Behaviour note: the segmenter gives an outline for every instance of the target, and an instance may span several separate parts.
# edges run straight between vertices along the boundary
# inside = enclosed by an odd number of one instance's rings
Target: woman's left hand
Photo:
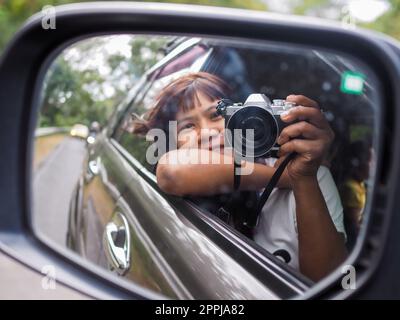
[[[297,153],[294,159],[288,164],[287,169],[290,177],[292,181],[298,181],[305,177],[316,177],[317,172],[334,138],[334,133],[316,102],[302,95],[291,95],[286,98],[287,101],[296,103],[297,106],[289,110],[288,113],[280,115],[283,122],[292,123],[283,129],[277,141],[281,146],[278,155],[281,159],[291,152]]]

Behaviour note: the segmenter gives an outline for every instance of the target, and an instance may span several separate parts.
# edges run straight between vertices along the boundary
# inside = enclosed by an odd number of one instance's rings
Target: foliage
[[[100,80],[97,74],[90,70],[79,73],[70,66],[61,56],[49,71],[46,79],[40,121],[40,126],[70,126],[79,122],[88,125],[93,121],[100,119],[106,118],[109,113],[106,108],[108,103],[106,100],[101,103],[94,100],[88,91],[83,89],[84,84]]]
[[[116,104],[123,99],[141,75],[161,57],[158,49],[165,44],[162,37],[132,36],[131,44],[131,57],[128,58],[120,54],[108,54],[103,50],[108,38],[102,37],[89,39],[74,45],[62,53],[52,65],[46,76],[43,91],[42,107],[39,126],[70,126],[78,122],[87,125],[96,120],[104,125]],[[105,59],[103,66],[108,66],[110,70],[105,74],[99,71],[96,64],[89,65],[92,59]],[[113,93],[107,95],[106,91],[111,89]],[[144,50],[148,51],[144,55]]]

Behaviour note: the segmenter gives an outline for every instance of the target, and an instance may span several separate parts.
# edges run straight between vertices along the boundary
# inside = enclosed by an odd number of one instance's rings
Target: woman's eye
[[[221,117],[221,115],[217,112],[216,111],[211,114],[211,119],[216,119]]]
[[[194,124],[190,123],[183,125],[180,129],[179,131],[185,130],[186,129],[190,129],[194,127]]]

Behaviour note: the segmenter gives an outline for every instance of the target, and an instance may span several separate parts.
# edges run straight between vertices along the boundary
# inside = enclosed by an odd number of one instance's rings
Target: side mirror
[[[0,213],[0,243],[5,251],[40,271],[43,265],[56,265],[60,280],[98,297],[137,298],[218,298],[344,298],[363,295],[373,297],[375,291],[362,291],[367,287],[378,286],[372,273],[393,275],[400,265],[391,255],[398,252],[400,241],[400,217],[398,213],[400,138],[400,94],[398,88],[400,82],[399,45],[379,35],[364,31],[346,30],[337,25],[242,10],[224,9],[223,13],[213,8],[197,6],[136,3],[86,3],[55,7],[56,29],[43,29],[43,15],[34,15],[16,35],[3,55],[0,64],[0,99],[5,107],[0,109],[0,165],[2,209]],[[349,168],[361,168],[354,142],[368,139],[368,156],[362,158],[363,164],[369,163],[366,178],[362,180],[364,200],[362,224],[351,251],[343,266],[351,266],[357,273],[357,290],[345,290],[342,268],[337,268],[319,282],[313,282],[287,266],[278,254],[256,244],[206,212],[195,202],[169,196],[159,190],[156,178],[146,164],[146,141],[134,135],[131,113],[144,114],[151,106],[160,89],[181,75],[188,72],[205,71],[219,75],[232,86],[235,101],[244,102],[251,93],[262,93],[276,100],[293,93],[316,97],[328,122],[334,127],[338,144],[334,144],[325,163],[330,169],[339,168],[333,176],[333,184],[343,178]],[[60,201],[52,196],[68,190],[65,183],[49,173],[51,183],[41,183],[31,171],[36,126],[46,90],[53,90],[48,84],[57,68],[51,68],[60,63],[68,67],[69,59],[56,60],[81,40],[106,39],[111,36],[124,35],[138,41],[136,49],[143,57],[149,54],[147,45],[153,39],[175,38],[165,50],[152,49],[166,54],[150,65],[135,61],[142,72],[109,114],[103,114],[106,121],[100,138],[96,140],[101,127],[93,121],[89,127],[79,123],[89,119],[77,119],[70,131],[71,136],[84,139],[90,144],[105,139],[92,154],[79,157],[94,172],[87,181],[77,178],[71,185],[69,196]],[[40,208],[53,206],[52,214],[67,213],[62,218],[46,215],[47,222],[64,220],[63,231],[71,248],[83,248],[85,233],[78,233],[88,225],[102,235],[116,208],[121,212],[131,242],[124,244],[124,267],[125,280],[106,271],[107,261],[79,249],[74,253],[53,239],[37,224]],[[396,295],[400,297],[400,278],[388,276]],[[78,97],[70,90],[62,96],[59,107],[68,107],[66,97]],[[95,165],[91,157],[101,157],[101,171]],[[64,165],[58,173],[73,179]],[[101,235],[93,244],[98,247],[102,245]],[[98,216],[88,216],[89,206]],[[83,167],[74,163],[77,172]],[[135,256],[132,262],[126,252]],[[42,189],[47,193],[37,196]],[[71,237],[74,232],[82,237]],[[146,258],[137,259],[141,253]]]

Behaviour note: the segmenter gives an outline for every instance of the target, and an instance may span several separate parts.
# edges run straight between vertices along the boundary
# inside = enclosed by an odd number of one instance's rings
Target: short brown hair
[[[154,106],[144,115],[143,119],[136,119],[134,122],[133,133],[145,135],[150,129],[157,128],[168,131],[168,122],[172,120],[176,120],[176,115],[180,110],[185,111],[192,109],[199,104],[199,99],[198,94],[202,93],[211,100],[221,99],[225,97],[229,94],[230,90],[229,86],[220,78],[212,74],[204,72],[197,72],[185,75],[173,81],[165,87],[159,94],[156,99]]]

